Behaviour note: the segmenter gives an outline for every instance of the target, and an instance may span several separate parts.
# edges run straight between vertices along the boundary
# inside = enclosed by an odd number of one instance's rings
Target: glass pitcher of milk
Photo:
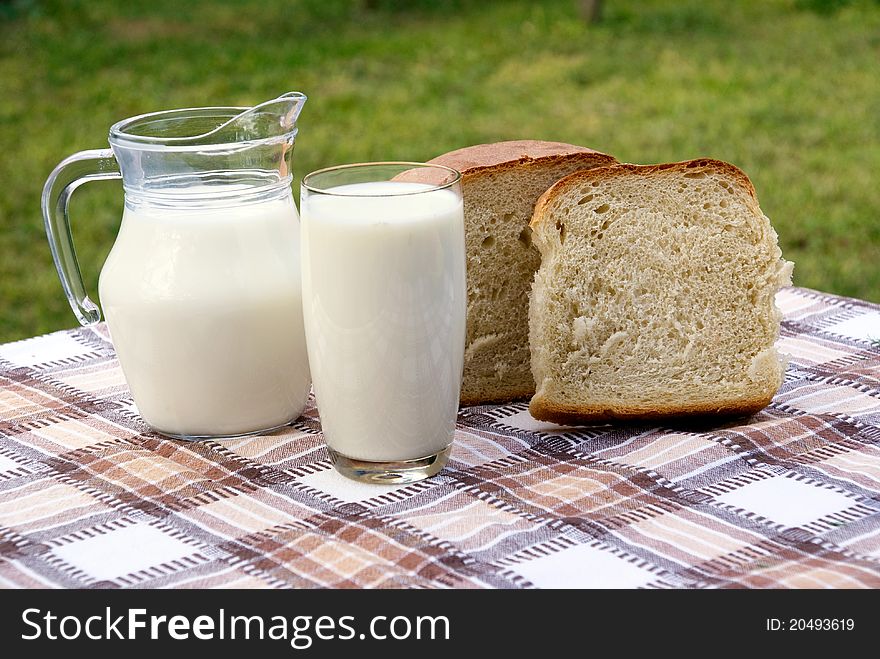
[[[72,309],[83,326],[101,321],[101,311],[87,295],[71,238],[68,208],[71,193],[83,182],[100,179],[122,178],[126,202],[120,230],[99,277],[99,295],[113,343],[139,413],[154,430],[179,440],[228,437],[264,432],[287,424],[302,414],[311,382],[303,326],[299,244],[299,217],[291,194],[292,160],[297,118],[307,97],[294,91],[252,108],[216,107],[172,110],[141,115],[115,123],[109,131],[110,149],[83,151],[63,160],[50,175],[43,190],[42,205],[47,234],[57,270]]]

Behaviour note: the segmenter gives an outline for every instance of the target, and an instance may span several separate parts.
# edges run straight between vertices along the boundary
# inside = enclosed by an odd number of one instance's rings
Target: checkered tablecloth
[[[523,403],[461,409],[451,463],[439,476],[408,486],[371,486],[348,481],[334,472],[322,443],[320,423],[313,404],[293,426],[273,434],[220,442],[182,443],[159,438],[139,418],[103,326],[63,332],[0,346],[0,585],[10,587],[620,587],[880,587],[880,306],[792,287],[778,295],[784,318],[779,348],[792,356],[784,385],[769,407],[752,418],[715,425],[682,421],[665,426],[611,425],[574,429],[534,421]]]

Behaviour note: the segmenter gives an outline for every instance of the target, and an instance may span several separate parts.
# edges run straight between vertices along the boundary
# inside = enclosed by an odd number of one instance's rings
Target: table
[[[880,306],[793,287],[777,296],[784,317],[779,346],[792,356],[784,384],[770,406],[751,418],[719,423],[684,421],[663,425],[610,425],[571,429],[534,421],[523,402],[461,409],[451,464],[434,478],[406,486],[373,486],[348,481],[332,471],[313,400],[297,423],[277,433],[227,441],[175,442],[152,434],[137,414],[103,324],[0,345],[0,587],[383,587],[523,588],[540,587],[704,588],[709,587],[880,587]]]

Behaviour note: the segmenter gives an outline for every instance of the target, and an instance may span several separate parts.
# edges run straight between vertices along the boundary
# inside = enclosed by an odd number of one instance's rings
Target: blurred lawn
[[[751,175],[765,211],[777,228],[786,258],[796,261],[795,284],[880,302],[880,4],[873,0],[836,1],[841,9],[826,14],[805,8],[820,2],[695,0],[679,1],[606,0],[605,21],[592,27],[578,19],[575,0],[373,2],[330,0],[64,0],[8,0],[0,6],[0,179],[6,183],[0,198],[0,342],[75,325],[52,264],[39,210],[40,188],[54,164],[73,151],[106,146],[107,127],[117,119],[153,110],[200,105],[249,105],[293,89],[310,95],[302,116],[295,164],[299,175],[330,164],[379,159],[424,159],[467,144],[515,138],[539,138],[585,144],[632,162],[659,162],[709,155],[734,162]],[[122,196],[118,181],[86,185],[73,197],[74,234],[83,270],[92,287],[118,228]]]

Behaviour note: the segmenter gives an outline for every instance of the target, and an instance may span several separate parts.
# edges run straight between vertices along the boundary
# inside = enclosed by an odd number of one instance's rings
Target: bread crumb
[[[464,356],[465,362],[467,362],[473,359],[475,353],[485,349],[501,340],[501,335],[494,333],[475,338],[466,348]]]
[[[575,318],[572,324],[573,344],[576,345],[580,345],[584,343],[587,337],[588,332],[591,332],[595,326],[597,322],[595,318],[589,318],[585,316],[580,316]]]
[[[605,356],[629,337],[629,333],[625,331],[619,331],[612,334],[604,343],[600,349],[600,355]]]

